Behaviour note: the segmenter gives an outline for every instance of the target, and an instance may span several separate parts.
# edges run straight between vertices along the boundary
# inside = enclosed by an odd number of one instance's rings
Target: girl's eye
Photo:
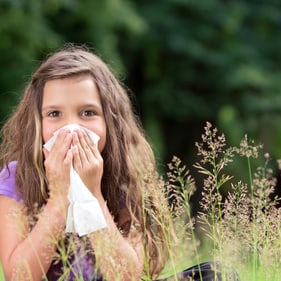
[[[52,111],[48,113],[48,116],[51,117],[56,117],[60,116],[60,112],[58,111]]]
[[[96,115],[96,112],[92,110],[86,110],[81,112],[81,116],[86,117],[91,117]]]

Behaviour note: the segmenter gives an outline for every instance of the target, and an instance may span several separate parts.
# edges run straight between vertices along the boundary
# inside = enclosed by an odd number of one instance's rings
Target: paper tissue
[[[66,232],[76,233],[80,236],[82,236],[100,229],[107,227],[107,225],[102,211],[98,201],[84,184],[80,177],[72,165],[70,172],[70,185],[69,190],[68,197],[70,204],[68,209],[66,225]],[[72,132],[76,129],[82,130],[86,131],[89,137],[96,146],[100,138],[96,134],[86,128],[80,126],[78,125],[72,124],[62,127],[67,128]],[[49,151],[51,150],[52,146],[56,139],[60,129],[54,133],[52,138],[48,142],[43,145]]]

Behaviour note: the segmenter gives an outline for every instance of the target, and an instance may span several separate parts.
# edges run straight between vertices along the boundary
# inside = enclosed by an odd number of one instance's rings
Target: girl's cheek
[[[49,124],[43,120],[42,125],[42,134],[43,142],[46,143],[53,135],[56,130],[60,128],[55,127],[50,124]]]

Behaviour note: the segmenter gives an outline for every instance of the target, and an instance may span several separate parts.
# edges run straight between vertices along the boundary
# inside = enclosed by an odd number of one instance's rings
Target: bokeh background
[[[2,125],[19,99],[27,81],[35,68],[49,53],[60,48],[67,42],[86,44],[106,61],[118,76],[128,87],[134,96],[132,100],[155,151],[160,169],[164,171],[167,164],[175,154],[193,171],[193,165],[197,160],[195,142],[200,140],[206,121],[210,122],[227,136],[228,145],[238,145],[244,134],[258,142],[263,143],[265,151],[269,152],[272,159],[281,158],[281,1],[275,0],[150,0],[0,0],[0,119]],[[247,172],[245,166],[239,164],[233,168],[234,174],[243,176]],[[192,176],[198,178],[196,173]]]

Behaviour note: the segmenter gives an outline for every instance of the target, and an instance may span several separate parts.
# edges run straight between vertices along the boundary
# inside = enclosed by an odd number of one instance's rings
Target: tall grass
[[[198,151],[199,161],[192,166],[203,176],[202,183],[196,182],[185,165],[175,156],[168,165],[169,170],[160,184],[158,191],[164,187],[164,192],[169,202],[168,211],[167,206],[163,203],[163,216],[170,212],[174,228],[167,231],[167,238],[170,242],[171,257],[163,271],[160,277],[169,280],[182,280],[178,273],[186,268],[199,263],[210,260],[218,262],[226,268],[234,268],[238,273],[242,281],[281,281],[281,210],[278,206],[280,198],[273,196],[276,185],[276,180],[271,166],[272,162],[268,153],[264,153],[261,145],[257,145],[245,135],[238,147],[228,147],[224,134],[220,134],[217,129],[207,122],[200,142],[194,143]],[[58,252],[57,260],[61,260],[65,270],[65,277],[71,271],[72,267],[67,258],[70,254],[74,256],[81,255],[81,245],[87,244],[88,240],[69,239],[68,244],[57,242]],[[236,175],[231,174],[229,167],[241,163],[241,159],[246,163],[248,179],[243,181]],[[199,214],[193,217],[191,199],[195,191],[199,186],[202,191],[202,196],[199,203],[201,208]],[[157,220],[158,215],[144,202],[146,212],[151,212],[151,217]],[[83,280],[83,274],[78,269],[77,280]],[[228,281],[228,271],[224,271],[223,280]],[[0,266],[0,280],[4,279]],[[144,280],[150,280],[149,276],[144,276]],[[177,239],[173,239],[176,233]],[[170,236],[169,231],[174,233]],[[86,248],[91,251],[90,247]]]
[[[256,145],[245,136],[238,147],[227,147],[226,139],[224,135],[220,133],[208,122],[204,129],[201,142],[196,143],[200,160],[193,165],[204,177],[202,187],[201,210],[196,220],[196,224],[189,227],[202,230],[196,232],[192,230],[192,239],[197,263],[211,258],[228,268],[235,268],[242,280],[253,281],[281,280],[281,210],[278,206],[280,198],[273,197],[276,181],[273,175],[273,171],[270,167],[271,162],[269,153],[263,154],[262,145]],[[227,173],[229,164],[234,165],[237,157],[244,158],[247,165],[249,179],[245,182]],[[183,193],[189,192],[183,189],[194,189],[194,185],[179,183],[178,187]],[[204,245],[208,245],[208,252],[203,256],[199,255],[202,250],[201,245],[196,242],[202,240]],[[184,204],[186,214],[191,214],[189,203]],[[191,182],[190,177],[182,171],[183,176],[187,179],[186,183]],[[176,170],[179,170],[180,161],[177,160]],[[223,279],[228,280],[227,271]],[[197,238],[196,233],[201,233]]]
[[[4,281],[4,275],[1,263],[0,264],[0,281]]]

